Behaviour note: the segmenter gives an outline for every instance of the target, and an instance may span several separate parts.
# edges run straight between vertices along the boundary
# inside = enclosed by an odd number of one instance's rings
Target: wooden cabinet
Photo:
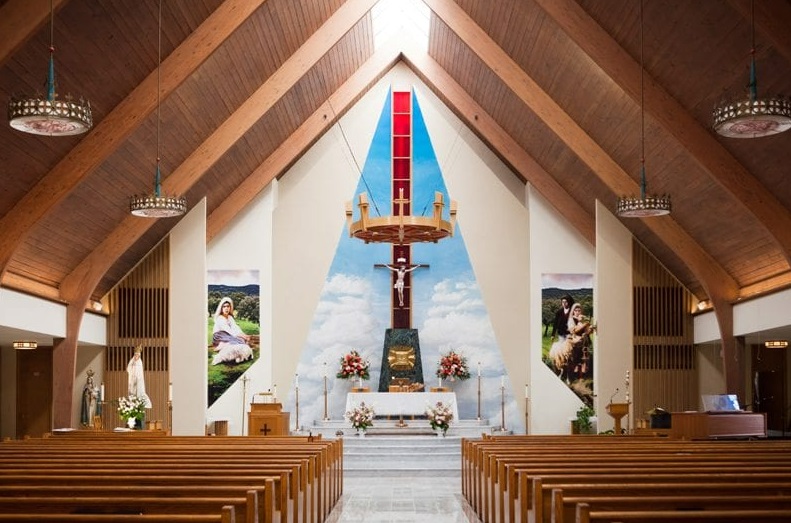
[[[766,437],[766,413],[736,412],[710,413],[706,412],[673,412],[671,416],[671,423],[670,436],[679,439],[708,439],[742,437]]]
[[[282,412],[282,404],[278,403],[252,403],[250,412],[248,414],[248,435],[253,436],[279,436],[288,435],[290,431],[290,412]]]

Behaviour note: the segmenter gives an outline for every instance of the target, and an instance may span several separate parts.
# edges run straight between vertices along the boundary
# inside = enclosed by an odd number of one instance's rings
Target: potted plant
[[[352,379],[357,378],[359,381],[358,385],[362,389],[362,380],[366,380],[370,379],[369,369],[370,365],[369,361],[363,358],[356,350],[353,350],[341,357],[340,362],[340,368],[336,376],[339,379]]]
[[[439,436],[444,437],[453,419],[453,411],[449,405],[445,405],[442,401],[438,401],[434,406],[429,405],[426,410],[426,415],[433,430],[435,430]]]
[[[130,429],[142,429],[143,421],[145,414],[145,398],[132,395],[118,398],[117,403],[118,407],[117,408],[119,415],[127,424]]]
[[[595,413],[594,409],[590,406],[584,405],[576,412],[576,418],[571,421],[572,434],[588,434],[592,433],[593,427],[593,423],[592,423]]]
[[[357,430],[358,436],[364,436],[366,430],[373,425],[373,421],[375,414],[373,407],[364,403],[366,402],[362,402],[350,411],[346,413],[346,418],[350,421],[353,428]]]

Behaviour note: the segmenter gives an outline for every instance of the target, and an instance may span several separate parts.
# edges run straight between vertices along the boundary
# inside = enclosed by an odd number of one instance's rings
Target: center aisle
[[[327,523],[348,523],[357,522],[376,523],[393,522],[432,523],[476,523],[480,521],[461,495],[460,477],[431,477],[422,475],[414,476],[383,477],[379,478],[361,477],[345,478],[344,483],[344,494],[327,520]]]
[[[363,438],[352,436],[344,438],[344,493],[328,519],[328,523],[367,522],[416,522],[479,523],[478,519],[461,493],[460,466],[461,462],[460,437],[416,436],[382,436],[368,435]]]

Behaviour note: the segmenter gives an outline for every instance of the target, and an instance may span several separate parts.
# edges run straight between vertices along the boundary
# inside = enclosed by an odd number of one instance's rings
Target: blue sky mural
[[[346,394],[353,384],[335,378],[341,357],[354,348],[371,361],[371,378],[365,385],[376,391],[379,379],[385,330],[390,327],[390,310],[391,272],[384,268],[374,268],[376,264],[391,263],[391,245],[366,243],[350,237],[345,227],[339,233],[338,245],[297,368],[300,390],[300,424],[307,430],[314,421],[323,419],[323,376],[326,368],[329,392],[328,416],[334,420],[342,419],[345,410]],[[412,244],[412,262],[429,266],[412,271],[412,327],[418,329],[426,388],[437,385],[435,373],[440,356],[452,349],[464,355],[468,361],[473,379],[451,384],[456,393],[461,419],[475,419],[477,415],[477,363],[481,363],[482,385],[482,417],[490,419],[493,425],[500,425],[500,384],[505,372],[499,348],[468,257],[461,230],[457,223],[454,236],[436,243]],[[363,192],[368,193],[371,216],[390,215],[390,146],[391,116],[390,97],[386,96],[358,186],[348,199],[354,202],[354,221],[359,218],[356,206],[357,196]],[[413,215],[431,215],[435,191],[443,193],[447,205],[450,200],[417,99],[413,92]],[[515,413],[515,404],[506,375],[506,404],[508,413]],[[524,430],[523,416],[509,416],[516,425],[512,430]],[[293,384],[289,385],[288,405],[294,406]],[[459,202],[459,214],[463,213],[464,202]],[[448,219],[448,205],[443,218]]]

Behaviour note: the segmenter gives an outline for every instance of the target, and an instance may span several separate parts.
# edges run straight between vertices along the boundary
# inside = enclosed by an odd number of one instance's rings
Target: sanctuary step
[[[399,418],[395,417],[391,419],[375,419],[373,426],[368,429],[366,437],[376,438],[386,436],[431,436],[436,437],[427,419],[413,419],[404,416],[403,422],[408,426],[404,427],[399,426]],[[323,421],[319,420],[308,426],[302,426],[297,433],[304,434],[322,435],[323,438],[351,437],[357,435],[355,431],[347,420],[331,420]],[[453,422],[447,433],[448,437],[480,438],[483,433],[490,434],[498,433],[499,424],[496,426],[485,420],[461,420]]]
[[[355,435],[344,437],[344,477],[397,477],[401,476],[440,477],[460,477],[461,453],[460,437],[417,436],[370,436],[360,437]]]

